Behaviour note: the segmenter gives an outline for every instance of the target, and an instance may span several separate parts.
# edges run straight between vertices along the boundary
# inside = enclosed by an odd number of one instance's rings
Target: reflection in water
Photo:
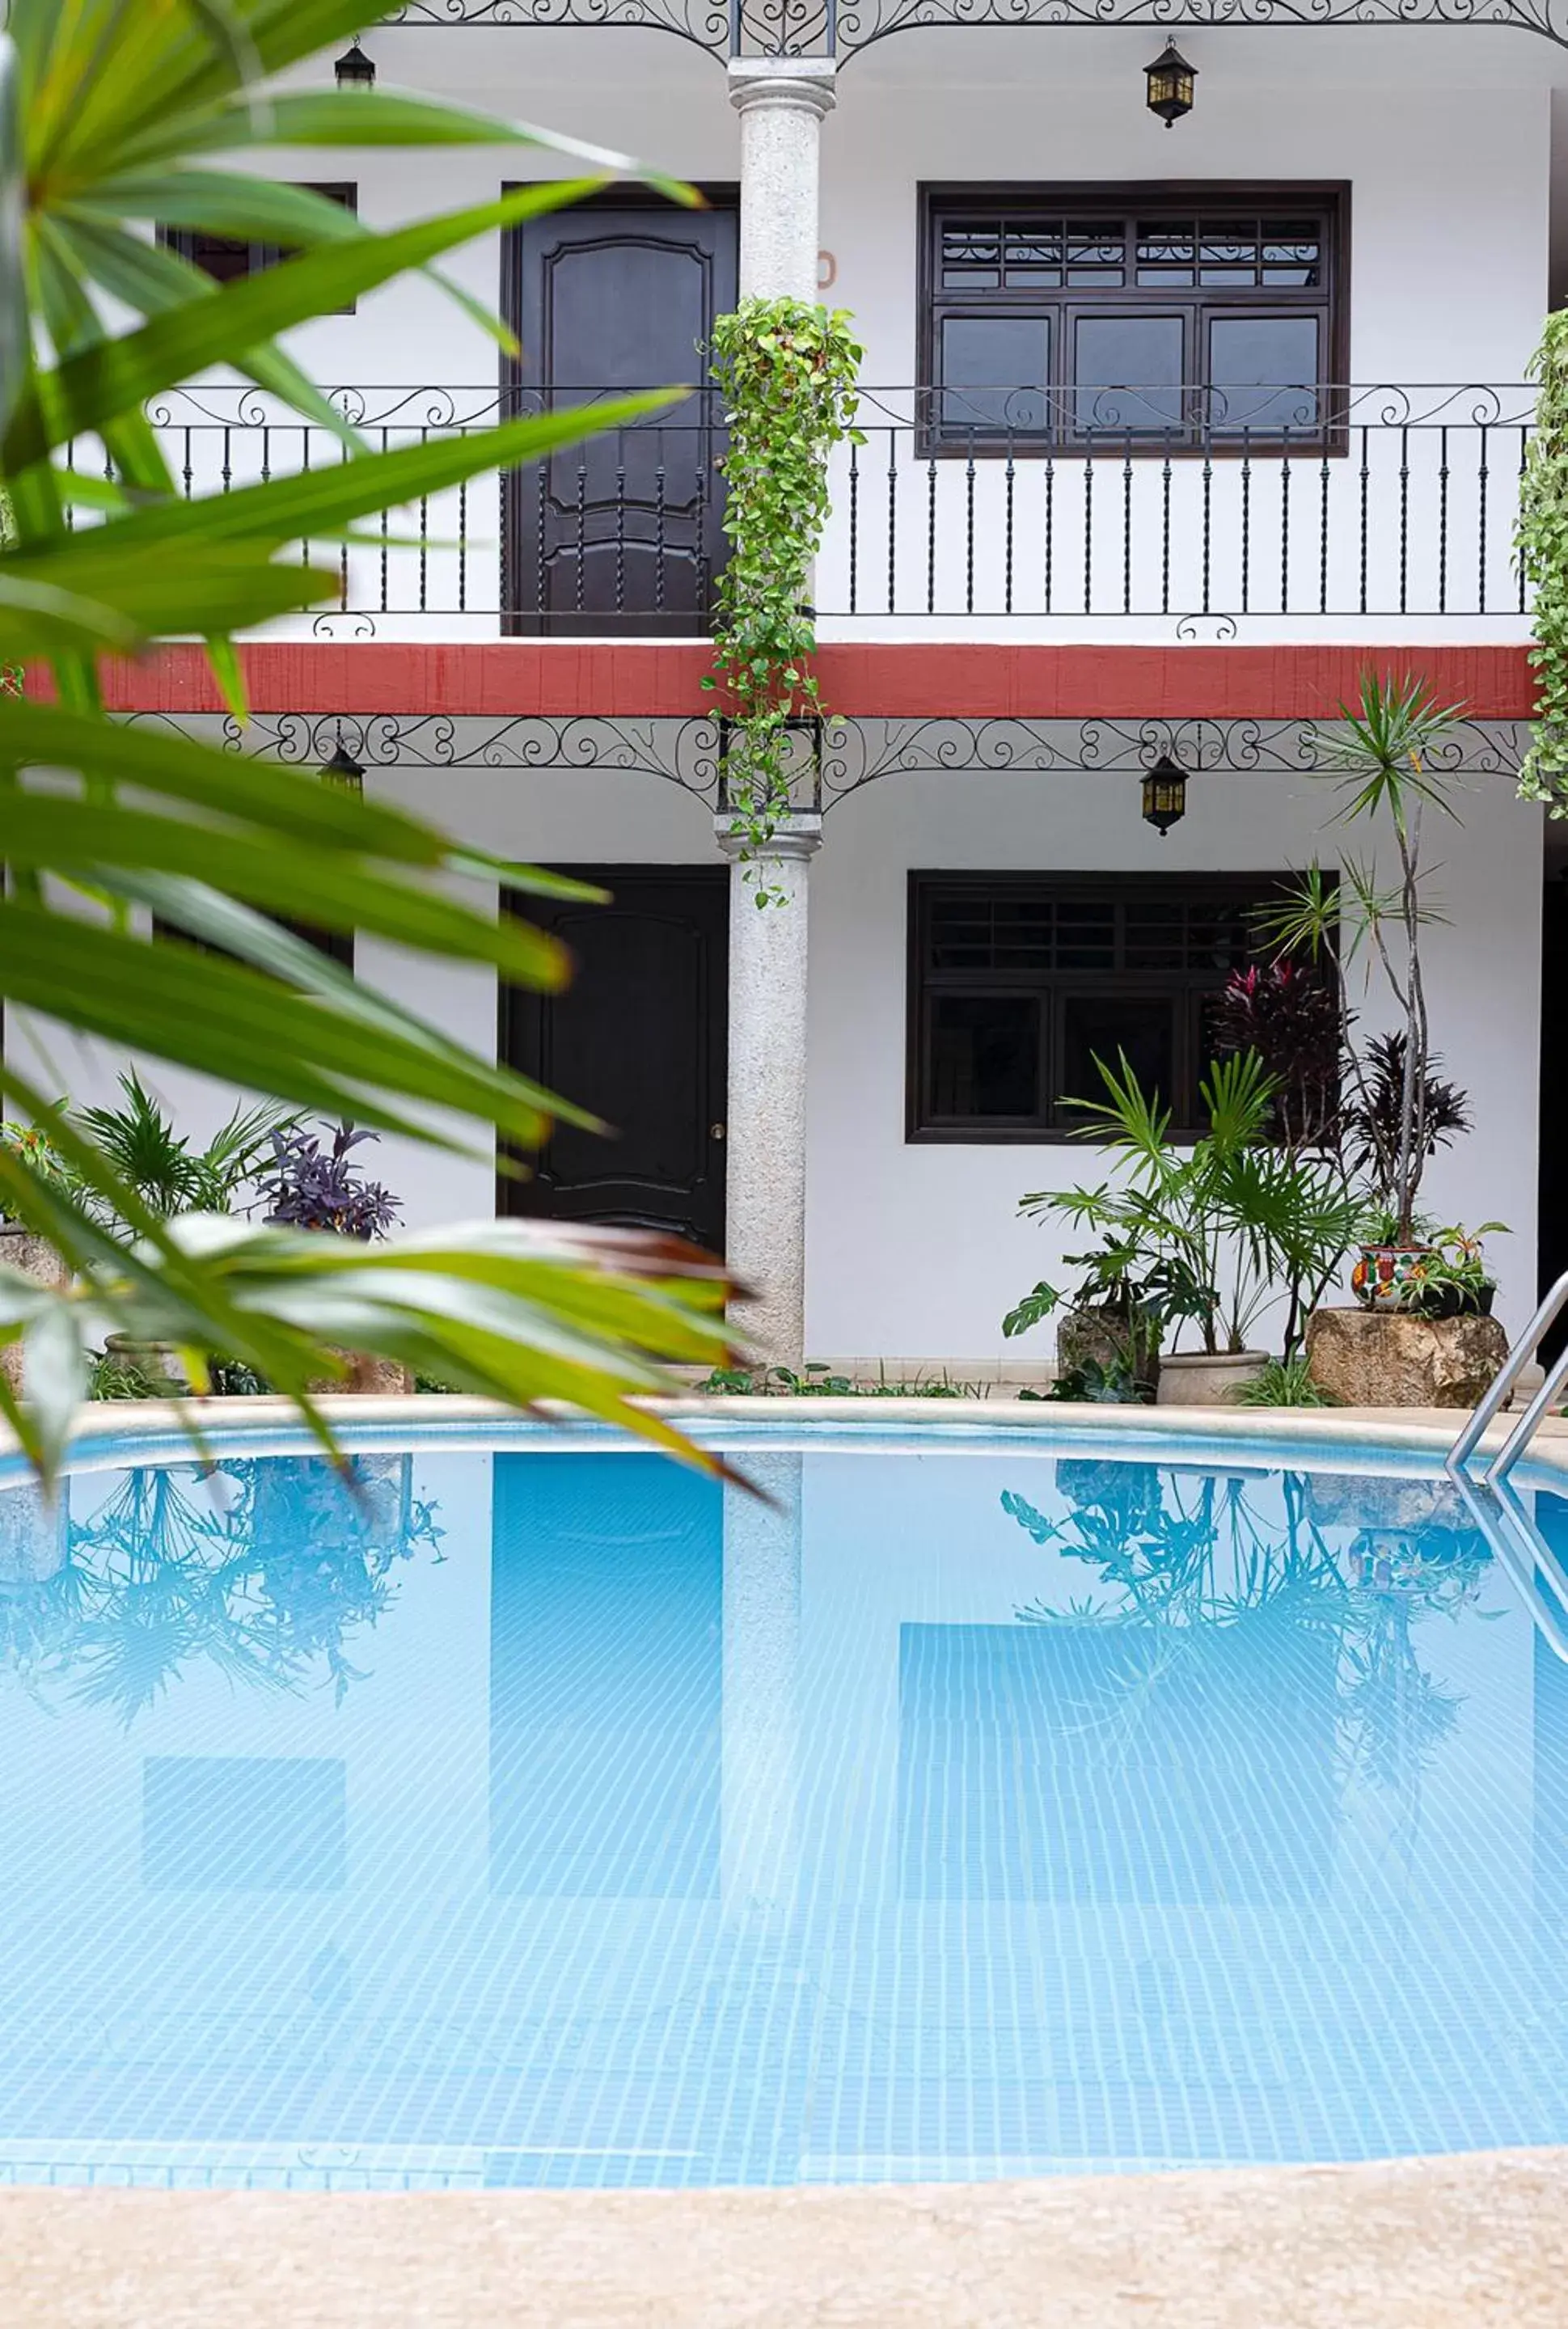
[[[1459,1720],[1460,1701],[1432,1676],[1417,1652],[1416,1627],[1434,1616],[1452,1618],[1476,1603],[1493,1554],[1450,1485],[1285,1474],[1272,1482],[1267,1507],[1246,1476],[1196,1476],[1136,1465],[1062,1461],[1056,1478],[1068,1507],[1061,1520],[1047,1520],[1017,1492],[1003,1492],[1002,1507],[1035,1542],[1097,1570],[1100,1590],[1061,1609],[1035,1604],[1018,1608],[1021,1622],[1075,1629],[1109,1628],[1120,1646],[1104,1664],[1103,1719],[1130,1727],[1145,1718],[1134,1711],[1151,1693],[1193,1684],[1190,1669],[1234,1627],[1245,1630],[1282,1682],[1316,1644],[1346,1770],[1389,1792],[1400,1803],[1399,1843],[1409,1851],[1419,1823],[1422,1774]]]
[[[106,1500],[80,1518],[71,1506],[49,1508],[29,1488],[7,1491],[6,1561],[0,1570],[0,1672],[45,1697],[60,1683],[80,1703],[111,1707],[128,1726],[163,1695],[181,1671],[204,1662],[233,1683],[296,1691],[323,1673],[339,1698],[364,1673],[352,1663],[345,1643],[378,1622],[392,1600],[395,1565],[442,1542],[434,1506],[414,1496],[410,1456],[350,1457],[344,1474],[321,1458],[226,1459],[202,1469],[150,1467],[125,1473]]]
[[[766,1505],[643,1455],[529,1449],[361,1458],[354,1497],[314,1461],[78,1476],[68,1519],[0,1495],[0,1608],[15,1688],[0,1696],[0,2179],[612,2185],[928,2179],[1221,2162],[1329,2160],[1568,2139],[1568,1666],[1536,1664],[1526,1597],[1447,1490],[1425,1480],[1204,1471],[1025,1454],[1002,1441],[768,1451]]]

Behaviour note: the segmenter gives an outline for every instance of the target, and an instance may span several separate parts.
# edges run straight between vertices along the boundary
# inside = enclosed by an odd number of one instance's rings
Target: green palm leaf
[[[58,702],[6,701],[0,720],[0,809],[13,893],[0,901],[0,988],[11,1003],[113,1044],[250,1090],[214,1148],[160,1165],[159,1203],[216,1201],[230,1163],[282,1106],[322,1110],[487,1157],[496,1133],[527,1148],[555,1117],[588,1118],[329,963],[276,919],[373,933],[424,958],[459,961],[534,989],[559,983],[563,957],[545,934],[491,910],[498,882],[546,895],[575,888],[498,862],[413,816],[335,791],[298,772],[103,719],[95,694],[99,656],[140,640],[201,636],[231,701],[240,692],[231,633],[335,592],[337,575],[299,561],[300,542],[353,541],[354,524],[655,408],[655,396],[369,455],[276,336],[469,240],[570,201],[584,182],[543,181],[493,202],[382,235],[301,189],[193,163],[267,148],[513,143],[553,148],[600,178],[619,157],[412,97],[271,90],[266,79],[361,29],[360,0],[14,0],[0,45],[0,486],[15,523],[0,554],[0,653],[46,656]],[[53,1144],[63,1179],[0,1144],[0,1202],[54,1243],[73,1278],[64,1292],[0,1272],[0,1334],[24,1340],[25,1400],[0,1377],[0,1408],[43,1471],[59,1465],[93,1344],[111,1325],[189,1352],[228,1353],[294,1399],[325,1446],[331,1437],[311,1388],[337,1369],[332,1344],[377,1352],[515,1406],[560,1399],[677,1449],[683,1443],[636,1395],[669,1388],[661,1358],[712,1366],[727,1358],[723,1268],[671,1240],[481,1222],[368,1246],[187,1212],[164,1221],[136,1183],[166,1135],[149,1101],[126,1133],[125,1110],[79,1120],[8,1061],[3,1086]],[[142,408],[146,398],[214,365],[232,369],[339,434],[343,462],[210,499],[182,500]],[[148,219],[272,240],[298,253],[265,273],[221,288],[139,231]],[[52,455],[84,438],[109,459],[109,484],[52,466]],[[134,926],[133,909],[180,934],[149,940]],[[112,301],[143,319],[123,333],[104,314]]]

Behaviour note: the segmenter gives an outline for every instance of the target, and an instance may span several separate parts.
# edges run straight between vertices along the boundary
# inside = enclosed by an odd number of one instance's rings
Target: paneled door
[[[724,546],[717,396],[704,382],[713,320],[736,302],[739,223],[732,190],[707,189],[711,206],[701,212],[632,201],[619,188],[612,202],[589,203],[521,225],[505,241],[503,306],[523,344],[522,358],[505,368],[504,403],[516,414],[601,401],[632,390],[692,382],[694,393],[658,414],[556,454],[544,464],[512,472],[504,491],[505,627],[510,633],[567,636],[704,636]]]
[[[503,1061],[592,1111],[610,1127],[609,1136],[560,1125],[523,1181],[503,1171],[497,1180],[497,1212],[666,1230],[717,1252],[723,1247],[727,1004],[728,870],[722,866],[562,869],[611,892],[610,905],[504,895],[502,906],[553,930],[575,957],[571,983],[553,997],[502,987],[497,1049]]]

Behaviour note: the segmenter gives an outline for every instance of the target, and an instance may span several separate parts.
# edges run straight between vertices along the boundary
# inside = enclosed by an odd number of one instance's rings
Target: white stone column
[[[721,810],[714,825],[718,846],[731,858],[726,1197],[726,1255],[731,1270],[751,1294],[732,1309],[734,1325],[767,1363],[798,1367],[804,1355],[807,1098],[808,882],[809,861],[821,843],[821,817],[816,814],[789,814],[754,860],[740,863],[744,838],[732,831],[732,816]],[[758,905],[763,889],[773,901]]]
[[[835,104],[835,65],[830,60],[732,60],[729,66],[731,101],[741,116],[740,284],[741,297],[788,297],[814,303],[817,297],[818,207],[818,146],[821,121]]]
[[[793,1899],[798,1875],[798,1684],[803,1458],[798,1451],[741,1455],[737,1466],[769,1501],[732,1485],[725,1487],[723,1524],[721,1891],[725,1915],[747,1920],[787,1911]]]
[[[755,1297],[736,1308],[736,1324],[769,1362],[798,1366],[804,1355],[808,865],[820,841],[819,817],[790,816],[755,861],[744,865],[726,814],[716,825],[719,845],[732,858],[727,1148],[727,1254],[732,1268]],[[834,105],[835,66],[827,60],[747,60],[730,62],[730,93],[741,122],[740,289],[742,296],[817,300],[818,146],[821,120]],[[758,907],[763,889],[779,901]]]

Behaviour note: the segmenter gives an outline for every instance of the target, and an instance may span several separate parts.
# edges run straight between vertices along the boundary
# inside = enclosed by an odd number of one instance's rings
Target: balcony
[[[1353,641],[1399,635],[1507,645],[1526,636],[1528,600],[1512,553],[1520,479],[1534,422],[1528,388],[1377,386],[1289,389],[862,391],[860,446],[840,448],[833,467],[833,514],[817,570],[817,622],[823,639]],[[337,603],[292,627],[307,636],[421,639],[702,637],[723,554],[723,412],[714,391],[696,391],[659,418],[612,430],[537,465],[459,488],[382,519],[367,542],[300,548],[340,574]],[[163,397],[150,413],[185,493],[212,494],[343,457],[335,438],[250,389],[200,386]],[[541,409],[545,391],[392,386],[339,389],[334,398],[373,448],[397,448]],[[553,406],[598,401],[618,391],[554,389]]]

